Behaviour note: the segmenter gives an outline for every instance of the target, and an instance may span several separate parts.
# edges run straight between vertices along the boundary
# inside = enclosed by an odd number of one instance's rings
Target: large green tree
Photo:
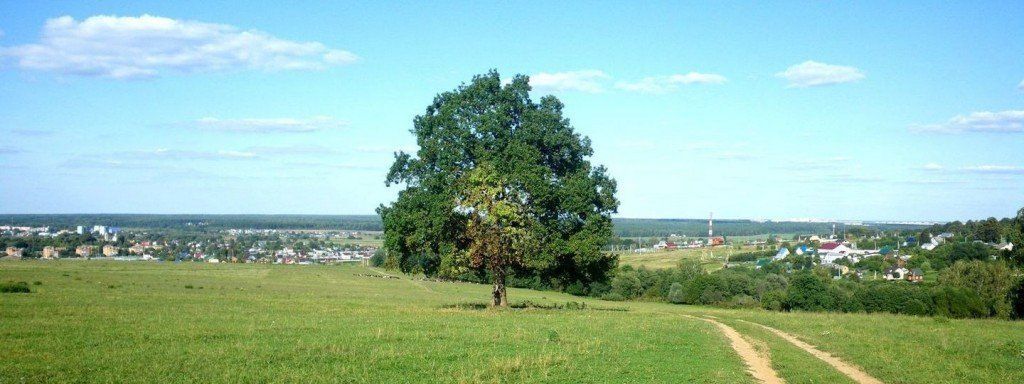
[[[608,272],[617,264],[617,257],[600,252],[603,245],[613,236],[610,215],[617,210],[616,184],[604,167],[590,165],[589,158],[593,152],[589,140],[575,132],[568,119],[563,116],[563,104],[553,96],[544,96],[536,103],[530,96],[529,78],[520,74],[504,85],[494,70],[450,91],[438,94],[422,115],[415,117],[412,131],[419,147],[415,154],[398,152],[385,183],[405,185],[395,202],[377,209],[383,220],[386,265],[407,272],[454,278],[471,274],[495,280],[497,272],[530,279],[557,288],[608,281]],[[488,222],[487,204],[497,204],[517,212],[502,223]],[[486,242],[496,238],[500,247]],[[528,235],[516,233],[512,229],[528,231]]]

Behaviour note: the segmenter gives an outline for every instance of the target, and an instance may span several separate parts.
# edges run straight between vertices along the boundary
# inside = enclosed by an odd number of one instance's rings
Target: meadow
[[[681,260],[696,260],[709,272],[723,268],[726,257],[733,254],[756,251],[756,247],[750,246],[743,246],[738,249],[731,246],[718,246],[709,252],[707,248],[685,248],[673,250],[661,250],[645,253],[619,252],[620,265],[628,265],[635,268],[644,267],[650,269],[656,269],[675,268]]]
[[[755,324],[763,324],[788,332],[888,383],[981,382],[1024,382],[1024,323],[994,320],[951,320],[888,315],[793,313],[721,309],[640,302],[612,302],[580,298],[558,293],[512,289],[511,302],[527,308],[499,310],[484,308],[490,287],[467,283],[436,282],[353,265],[333,266],[116,262],[69,260],[55,262],[27,261],[0,262],[0,282],[26,281],[33,293],[0,293],[0,382],[670,382],[746,383],[754,380],[721,331],[700,318],[710,316],[736,329],[762,353],[787,383],[850,382],[845,375]]]

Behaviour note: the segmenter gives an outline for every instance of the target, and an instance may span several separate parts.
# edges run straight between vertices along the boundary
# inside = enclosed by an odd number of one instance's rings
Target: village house
[[[102,254],[107,257],[115,256],[118,255],[118,248],[112,245],[104,245],[102,248]]]
[[[909,270],[901,266],[895,266],[888,268],[884,271],[883,276],[884,280],[894,281],[907,279],[907,275],[911,272]]]
[[[11,247],[7,247],[6,250],[6,254],[5,259],[20,259],[22,258],[24,249],[20,248]]]
[[[75,254],[81,257],[86,258],[90,256],[92,254],[93,248],[91,245],[81,245],[75,248]]]
[[[851,248],[843,244],[835,242],[822,243],[819,249],[819,253],[821,256],[822,263],[833,263],[837,260],[851,256]]]
[[[678,249],[678,245],[674,242],[668,241],[661,241],[652,247],[656,250],[673,250]]]
[[[906,277],[907,281],[918,283],[923,281],[924,275],[923,271],[919,268],[915,268],[910,270]]]
[[[805,245],[800,245],[795,248],[795,254],[799,256],[803,256],[805,254],[812,254],[816,251],[812,248]]]
[[[780,247],[780,248],[776,254],[773,258],[773,260],[781,260],[786,258],[790,253],[789,249],[785,247]]]
[[[59,255],[60,251],[59,250],[52,246],[45,246],[43,249],[42,259],[57,259],[61,256]]]

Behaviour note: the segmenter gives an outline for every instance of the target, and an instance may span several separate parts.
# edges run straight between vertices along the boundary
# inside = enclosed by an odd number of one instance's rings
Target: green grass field
[[[27,281],[34,293],[0,293],[0,382],[681,382],[744,383],[754,381],[723,335],[713,325],[683,315],[712,315],[740,332],[770,359],[778,374],[791,383],[849,382],[844,375],[778,337],[739,319],[776,327],[837,356],[888,383],[981,382],[1024,382],[1024,324],[995,320],[948,320],[887,315],[776,313],[753,310],[729,310],[637,302],[620,303],[577,298],[563,294],[511,289],[511,302],[560,303],[585,301],[586,309],[479,309],[476,304],[487,301],[489,286],[422,281],[411,277],[383,278],[381,272],[357,266],[297,266],[76,261],[0,261],[0,281]]]
[[[668,251],[664,250],[643,253],[619,252],[620,264],[629,265],[636,268],[643,267],[651,269],[675,268],[681,260],[686,259],[699,261],[704,268],[709,271],[721,269],[727,256],[732,254],[755,251],[755,247],[745,246],[738,250],[734,248],[725,246],[718,246],[710,251],[706,248],[687,248]]]

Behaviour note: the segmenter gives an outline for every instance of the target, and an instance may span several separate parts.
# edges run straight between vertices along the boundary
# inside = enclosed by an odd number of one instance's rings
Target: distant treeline
[[[708,229],[707,219],[642,219],[620,218],[613,220],[616,234],[621,237],[640,237],[663,236],[674,234],[695,237],[706,236]],[[715,235],[736,236],[746,236],[770,234],[787,234],[791,233],[808,234],[823,234],[832,232],[832,223],[816,222],[799,222],[769,221],[763,222],[747,220],[714,220],[714,231]],[[867,232],[921,229],[924,225],[885,224],[871,223],[870,225],[852,226],[837,225],[837,231],[846,231]]]
[[[172,229],[219,229],[242,228],[273,229],[304,229],[377,231],[381,230],[380,218],[376,215],[220,215],[198,214],[57,214],[50,215],[38,214],[0,215],[0,225],[68,227],[102,225],[129,228]]]
[[[100,225],[134,228],[185,229],[190,228],[227,229],[232,228],[283,229],[339,229],[369,231],[381,231],[382,225],[378,215],[253,215],[161,214],[8,214],[0,216],[0,225],[70,227]],[[660,237],[674,234],[694,237],[707,235],[707,221],[702,219],[648,219],[618,218],[613,220],[615,234],[620,237]],[[731,236],[741,236],[796,233],[829,233],[832,229],[832,223],[784,222],[761,222],[746,220],[715,220],[714,225],[716,234]],[[924,226],[885,224],[873,224],[869,227],[861,226],[846,226],[847,231],[868,232],[913,229],[920,229]]]

